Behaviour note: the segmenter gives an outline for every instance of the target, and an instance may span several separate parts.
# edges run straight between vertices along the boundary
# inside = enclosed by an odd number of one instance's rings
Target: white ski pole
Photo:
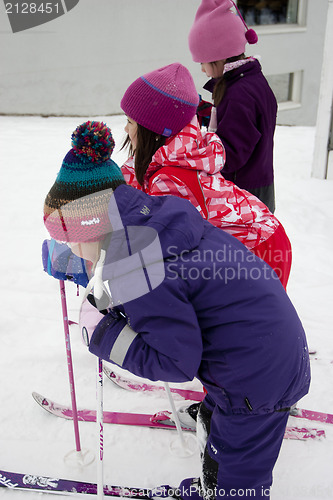
[[[97,474],[97,498],[100,500],[104,499],[104,486],[103,463],[103,455],[104,451],[103,440],[103,362],[101,358],[97,358],[97,406],[96,419],[98,431],[98,451]]]
[[[174,444],[171,445],[171,449],[172,453],[180,457],[188,457],[194,454],[197,450],[197,443],[196,438],[192,435],[186,436],[186,439],[185,439],[178,414],[175,406],[171,391],[168,383],[164,383],[165,390],[167,394],[171,408],[173,417],[176,427],[179,438],[180,448]]]
[[[173,398],[170,389],[169,384],[165,381],[164,385],[168,398],[170,404],[173,417],[182,448],[185,450],[185,443],[181,426],[178,414],[177,413]]]

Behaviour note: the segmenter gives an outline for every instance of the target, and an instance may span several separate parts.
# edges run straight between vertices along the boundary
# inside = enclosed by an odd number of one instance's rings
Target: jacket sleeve
[[[173,178],[172,180],[168,175],[161,173],[154,179],[148,194],[157,196],[170,195],[176,196],[190,201],[193,206],[197,209],[203,218],[206,218],[196,198],[190,189],[183,181],[179,179],[177,181]]]
[[[255,116],[255,110],[251,106],[235,100],[229,100],[224,109],[218,109],[218,126],[216,133],[221,139],[224,145],[226,152],[226,162],[222,171],[228,173],[234,172],[246,165],[262,135],[257,127],[257,123],[258,117]]]
[[[142,189],[136,179],[135,173],[134,162],[134,157],[130,157],[121,167],[121,171],[125,180],[126,184],[130,185],[136,188],[137,189]]]
[[[123,319],[116,321],[111,315],[107,315],[99,324],[93,334],[89,348],[92,353],[106,360],[110,361],[139,376],[154,380],[162,380],[172,382],[182,382],[192,380],[196,375],[202,358],[202,336],[194,309],[184,292],[184,286],[179,278],[173,281],[169,279],[164,281],[161,285],[152,291],[136,300],[128,303],[125,310],[127,321]]]

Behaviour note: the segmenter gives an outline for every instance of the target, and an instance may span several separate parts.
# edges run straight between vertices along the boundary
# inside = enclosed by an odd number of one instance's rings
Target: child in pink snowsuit
[[[188,70],[179,63],[174,63],[144,75],[133,82],[126,91],[121,102],[121,107],[129,119],[125,129],[128,135],[126,143],[130,148],[131,156],[121,169],[127,183],[151,195],[173,195],[189,200],[207,221],[234,236],[256,255],[263,259],[273,269],[285,288],[287,284],[291,266],[291,245],[282,225],[278,220],[258,198],[225,179],[220,172],[225,165],[225,148],[219,137],[214,133],[201,131],[196,115],[198,97],[193,80]]]

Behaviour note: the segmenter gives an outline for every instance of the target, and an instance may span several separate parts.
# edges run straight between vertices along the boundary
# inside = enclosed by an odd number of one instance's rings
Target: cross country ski
[[[176,426],[172,419],[171,413],[167,411],[159,412],[153,415],[149,414],[145,414],[114,412],[104,411],[103,416],[104,423],[123,425],[141,426],[145,427],[174,430]],[[32,396],[40,406],[48,412],[56,416],[67,419],[73,419],[73,413],[71,408],[57,403],[33,391]],[[304,427],[287,426],[284,438],[297,440],[318,439],[326,437],[324,430]],[[92,410],[84,409],[78,411],[78,417],[79,421],[96,422],[96,411]],[[193,432],[194,428],[182,427],[183,431],[189,431]]]
[[[0,470],[0,487],[6,487],[15,490],[26,490],[58,494],[60,493],[91,494],[97,495],[97,486],[95,483],[64,479],[52,476],[37,475],[29,473],[19,473]],[[149,496],[152,490],[148,489],[106,485],[104,487],[104,496],[124,497],[131,499],[139,498],[145,500],[153,497]]]
[[[104,365],[103,370],[108,379],[115,383],[118,386],[126,390],[135,392],[136,391],[141,391],[149,393],[156,393],[161,394],[165,393],[165,388],[161,386],[134,381],[126,378],[121,375],[115,373],[113,370]],[[296,417],[320,422],[333,424],[333,414],[298,408],[292,408],[290,415]],[[196,391],[171,387],[170,390],[175,398],[179,397],[179,399],[197,401],[202,401],[204,397],[204,391]]]

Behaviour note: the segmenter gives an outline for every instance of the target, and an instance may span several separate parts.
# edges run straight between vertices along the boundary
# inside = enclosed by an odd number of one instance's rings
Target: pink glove
[[[79,326],[83,341],[84,341],[85,345],[89,346],[91,337],[95,329],[99,322],[103,319],[108,310],[99,311],[95,305],[95,300],[93,295],[89,294],[82,304],[80,309],[79,318]]]

